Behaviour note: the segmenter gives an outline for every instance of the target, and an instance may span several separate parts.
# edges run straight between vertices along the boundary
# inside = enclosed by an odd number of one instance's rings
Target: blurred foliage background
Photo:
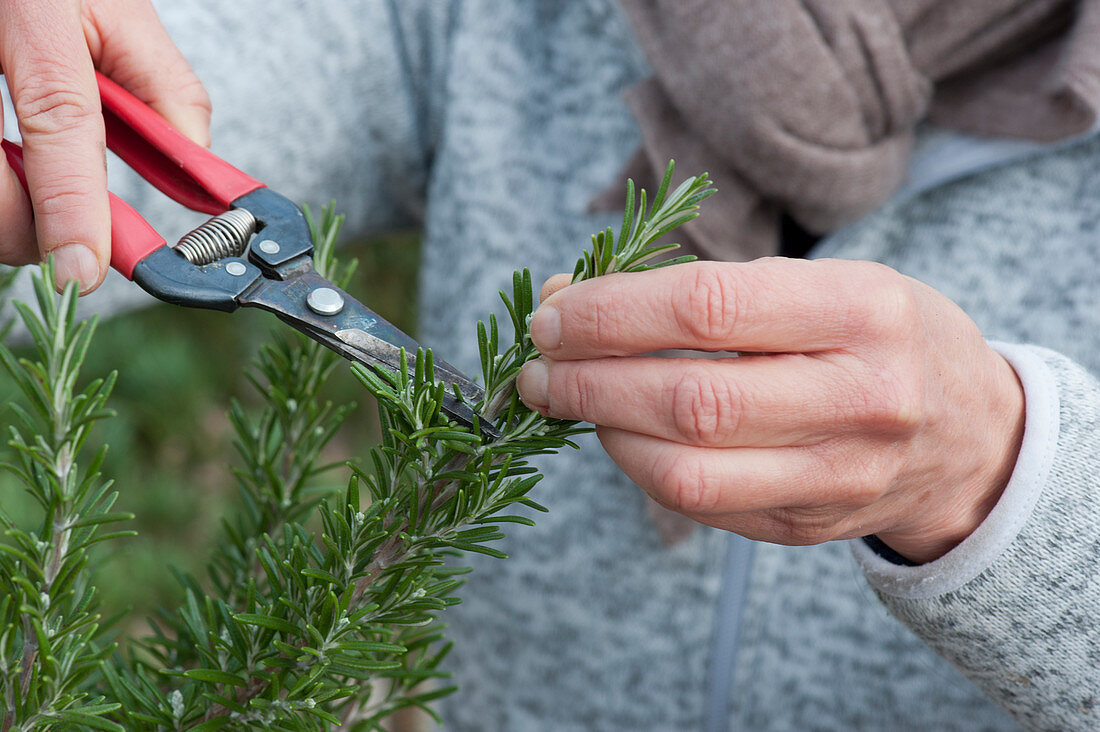
[[[101,321],[81,375],[84,381],[118,370],[118,380],[110,404],[117,413],[89,443],[111,445],[103,470],[120,493],[117,510],[133,512],[138,518],[118,528],[134,528],[139,536],[103,544],[93,560],[104,615],[127,614],[120,630],[127,635],[146,631],[143,619],[158,607],[176,607],[183,596],[170,567],[203,576],[220,518],[234,510],[236,494],[232,469],[238,462],[226,413],[231,398],[248,405],[258,403],[258,394],[245,375],[259,346],[275,331],[288,328],[269,314],[249,309],[228,315],[161,304]],[[418,234],[410,232],[344,246],[340,259],[360,263],[348,290],[406,332],[415,334],[416,274],[420,260]],[[338,368],[327,386],[332,401],[360,404],[331,446],[330,460],[341,461],[365,453],[379,435],[374,405],[347,368]],[[27,516],[35,507],[12,475],[0,471],[0,500],[9,516]],[[14,418],[9,405],[18,395],[6,372],[0,372],[0,462],[7,458],[6,427]],[[344,482],[347,472],[329,474],[329,480]]]

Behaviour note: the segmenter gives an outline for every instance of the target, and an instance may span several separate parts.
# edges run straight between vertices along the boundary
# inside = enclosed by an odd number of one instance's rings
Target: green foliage
[[[156,613],[149,636],[121,651],[114,648],[95,609],[95,589],[86,551],[94,542],[126,536],[102,528],[130,517],[110,510],[116,496],[97,472],[106,448],[100,448],[82,468],[89,427],[105,417],[113,376],[77,389],[77,376],[96,324],[74,321],[75,292],[53,293],[49,271],[35,281],[41,317],[23,305],[18,310],[35,341],[37,360],[19,360],[0,346],[0,358],[30,405],[18,410],[22,428],[11,428],[12,470],[41,508],[41,521],[29,528],[3,517],[7,541],[0,543],[0,693],[3,729],[236,729],[323,730],[340,724],[353,729],[377,729],[383,718],[407,706],[425,707],[453,687],[422,691],[421,681],[441,677],[440,664],[449,649],[437,618],[454,603],[464,569],[446,560],[470,551],[503,558],[494,545],[506,523],[531,524],[515,507],[541,508],[528,495],[541,478],[529,459],[559,450],[585,429],[575,423],[545,418],[523,406],[513,387],[522,364],[538,356],[526,332],[536,302],[529,272],[515,273],[511,295],[501,292],[514,331],[505,346],[495,316],[477,327],[485,400],[473,406],[493,421],[503,436],[494,441],[451,421],[440,411],[445,386],[434,383],[431,351],[415,354],[415,368],[385,374],[354,366],[356,377],[377,400],[383,439],[341,488],[332,478],[326,452],[352,407],[324,401],[323,384],[342,359],[314,342],[286,333],[262,348],[251,378],[264,400],[258,412],[234,402],[229,413],[241,466],[235,470],[239,510],[223,523],[205,578],[177,573],[185,594],[181,606]],[[672,165],[651,209],[631,198],[617,244],[609,232],[594,237],[594,248],[578,265],[577,278],[647,268],[660,236],[695,216],[699,202],[711,192],[705,177],[691,179],[667,197]],[[331,257],[341,220],[327,208],[313,225],[318,270],[339,283],[351,275]]]
[[[14,283],[16,274],[18,270],[0,264],[0,343],[1,345],[9,333],[13,324],[12,318],[8,314],[7,309],[6,295]]]
[[[1,343],[10,329],[11,323],[4,310],[4,297],[14,282],[15,275],[17,270],[0,265],[0,341]]]
[[[72,284],[58,297],[46,282],[54,282],[50,264],[34,284],[41,316],[22,303],[14,303],[34,342],[36,360],[17,359],[6,349],[0,347],[0,364],[15,379],[26,400],[24,406],[12,406],[18,422],[8,428],[15,459],[2,467],[17,476],[37,505],[40,519],[34,526],[20,526],[0,510],[5,539],[0,547],[0,696],[5,710],[3,728],[40,729],[66,725],[107,729],[122,729],[104,718],[120,705],[89,689],[87,683],[114,649],[102,639],[101,617],[96,613],[96,594],[87,564],[87,550],[95,543],[134,534],[129,531],[104,531],[133,516],[111,511],[118,495],[98,473],[107,448],[98,448],[85,466],[79,462],[91,426],[112,414],[104,406],[114,383],[114,374],[79,389],[76,382],[96,324],[75,320],[77,293]]]
[[[628,181],[626,205],[618,239],[610,227],[592,236],[593,250],[585,253],[575,266],[573,282],[619,271],[640,271],[650,268],[645,263],[653,260],[678,248],[676,243],[658,244],[661,238],[697,217],[701,202],[715,193],[707,174],[689,178],[669,194],[675,164],[671,160],[651,205],[647,209],[647,193],[643,188],[637,201],[633,181]],[[694,257],[684,256],[662,262],[658,267],[689,261]]]

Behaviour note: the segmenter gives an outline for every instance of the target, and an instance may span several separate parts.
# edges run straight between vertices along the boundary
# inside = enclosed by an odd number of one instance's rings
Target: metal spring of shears
[[[240,256],[257,228],[257,221],[251,212],[243,208],[235,208],[215,216],[182,237],[175,248],[190,263],[196,265],[204,265],[223,258]]]

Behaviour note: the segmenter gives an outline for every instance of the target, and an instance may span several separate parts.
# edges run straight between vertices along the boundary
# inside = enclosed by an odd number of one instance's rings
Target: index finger
[[[27,180],[34,216],[39,249],[43,258],[54,253],[58,285],[78,279],[82,293],[92,290],[101,282],[110,258],[110,243],[104,130],[92,61],[84,37],[78,3],[55,0],[31,3],[4,3],[0,12],[0,59],[10,89],[21,132]]]
[[[641,272],[609,275],[567,286],[548,295],[533,316],[530,326],[532,340],[541,353],[558,361],[632,355],[667,349],[688,349],[706,351],[815,352],[846,347],[894,322],[910,288],[905,278],[887,267],[869,262],[769,258],[746,263],[699,262]]]

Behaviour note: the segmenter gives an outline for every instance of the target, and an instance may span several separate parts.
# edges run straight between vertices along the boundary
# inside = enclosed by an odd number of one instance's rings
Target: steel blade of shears
[[[343,347],[325,344],[351,359],[369,366],[380,364],[394,371],[400,369],[400,353],[401,349],[365,331],[357,329],[346,329],[335,333]],[[461,424],[472,428],[477,417],[482,432],[492,440],[500,439],[501,433],[491,422],[477,414],[465,401],[457,398],[451,389],[444,393],[441,407],[446,414]],[[433,363],[436,380],[451,386],[458,386],[463,398],[475,402],[484,400],[484,391],[445,362],[435,360],[433,353]],[[406,349],[408,367],[411,374],[415,369],[414,356]]]
[[[287,280],[258,279],[254,285],[239,296],[238,301],[242,307],[256,307],[273,313],[296,329],[350,360],[375,369],[384,368],[392,372],[401,369],[401,349],[405,349],[409,374],[415,371],[415,356],[420,344],[311,268],[301,268]],[[476,416],[483,432],[494,440],[501,435],[492,424],[478,415],[466,402],[476,403],[484,399],[484,391],[454,367],[433,355],[434,377],[448,386],[442,405],[443,412],[462,424],[473,428]],[[334,314],[317,314],[306,304],[310,293],[323,288],[337,293],[342,301],[342,308]],[[458,400],[450,387],[457,387],[463,398]]]

